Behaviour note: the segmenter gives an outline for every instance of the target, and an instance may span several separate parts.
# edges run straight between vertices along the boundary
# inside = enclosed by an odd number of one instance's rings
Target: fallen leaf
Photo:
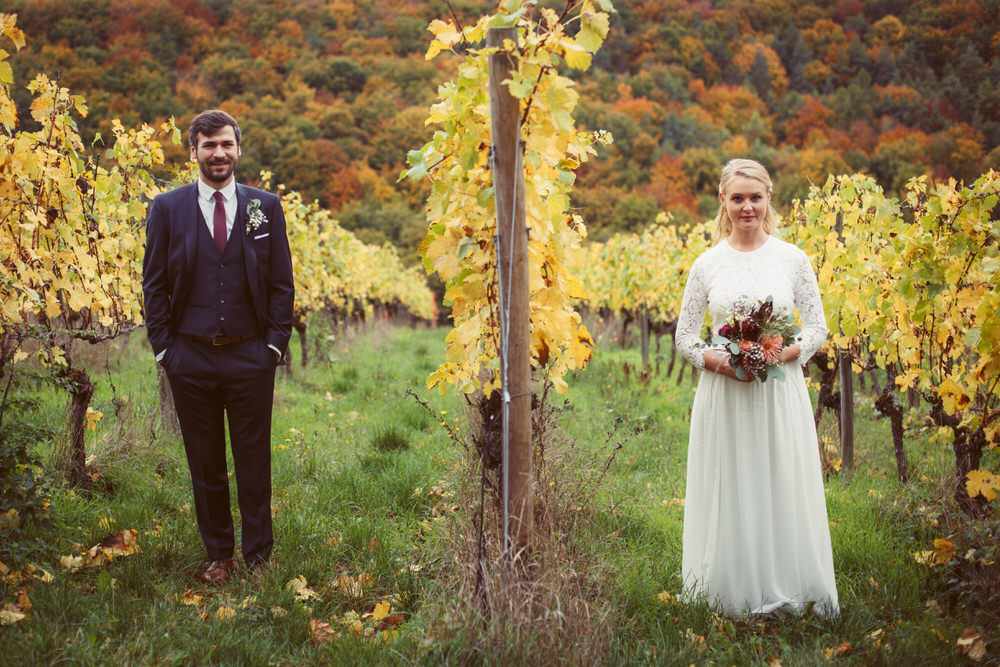
[[[956,549],[952,542],[950,540],[938,538],[934,540],[933,544],[935,549],[935,562],[939,565],[943,565],[951,561],[954,557]]]
[[[836,647],[825,649],[825,654],[828,660],[829,659],[850,653],[853,649],[852,645],[845,641]]]
[[[24,620],[27,616],[21,612],[7,609],[0,610],[0,625],[9,625]]]
[[[227,621],[235,617],[236,611],[226,606],[219,606],[216,612],[216,616],[223,621]]]
[[[394,627],[402,623],[405,619],[405,614],[398,612],[385,617],[382,621],[382,625],[389,627]]]
[[[985,643],[979,633],[970,629],[963,631],[963,636],[956,641],[956,646],[960,653],[964,654],[970,659],[977,662],[983,659],[986,655],[986,648]]]
[[[60,560],[60,564],[63,569],[68,569],[73,570],[82,568],[84,565],[84,560],[83,556],[63,556]]]
[[[696,635],[692,629],[688,628],[685,633],[685,638],[688,644],[694,648],[699,654],[705,652],[708,648],[705,641],[705,637],[701,635]]]
[[[318,644],[329,639],[335,639],[340,637],[340,634],[330,628],[330,624],[311,617],[309,623],[312,643]]]
[[[307,587],[307,582],[304,576],[300,575],[287,582],[285,587],[293,592],[297,600],[304,601],[313,598],[319,598],[319,593]]]
[[[347,574],[341,575],[333,586],[342,590],[348,595],[355,598],[360,598],[364,595],[364,591],[370,583],[371,577],[368,573],[362,573],[356,578]]]
[[[657,600],[665,604],[676,602],[676,596],[666,591],[663,591],[655,596]]]
[[[383,601],[376,604],[374,610],[370,613],[365,615],[365,618],[370,618],[377,622],[385,618],[390,613],[390,607],[389,602]]]
[[[17,527],[19,524],[19,513],[13,508],[4,513],[0,513],[0,529],[8,527]]]
[[[193,589],[190,589],[183,594],[184,595],[179,597],[180,602],[184,605],[189,606],[200,605],[203,601],[203,596],[196,594]]]

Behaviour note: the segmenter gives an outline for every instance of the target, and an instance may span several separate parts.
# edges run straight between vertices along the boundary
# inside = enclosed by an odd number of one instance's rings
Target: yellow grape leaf
[[[666,591],[663,591],[655,596],[657,600],[665,604],[676,602],[677,599],[675,595],[670,593]]]
[[[609,18],[607,14],[603,13],[589,12],[586,11],[581,14],[581,26],[575,38],[577,43],[589,52],[593,53],[599,49],[607,35],[609,30]]]
[[[9,527],[16,528],[20,522],[19,514],[16,509],[11,508],[7,512],[0,514],[0,530]]]
[[[591,54],[581,46],[577,44],[570,38],[567,38],[562,41],[562,54],[568,66],[573,69],[581,70],[585,70],[589,68],[591,64]]]
[[[88,406],[86,416],[86,428],[89,430],[96,430],[97,423],[103,418],[103,413]]]
[[[18,50],[25,45],[25,35],[20,29],[16,28],[17,15],[0,13],[0,32],[10,39]]]
[[[939,565],[943,565],[951,561],[954,557],[956,549],[952,542],[946,539],[939,538],[934,540],[935,555],[935,562]]]
[[[390,609],[389,602],[383,601],[376,604],[373,610],[370,614],[366,614],[365,616],[370,618],[375,621],[381,621],[389,615]]]
[[[203,601],[203,596],[196,594],[193,589],[188,589],[183,595],[178,598],[183,605],[190,606],[195,606],[201,604]]]
[[[946,413],[950,415],[954,414],[957,409],[964,409],[970,404],[971,400],[959,385],[950,378],[945,378],[940,384],[937,391],[938,396],[941,397],[943,406]]]
[[[997,491],[1000,491],[1000,476],[984,470],[973,470],[968,473],[966,477],[966,489],[970,497],[975,497],[981,495],[990,503],[997,498]]]

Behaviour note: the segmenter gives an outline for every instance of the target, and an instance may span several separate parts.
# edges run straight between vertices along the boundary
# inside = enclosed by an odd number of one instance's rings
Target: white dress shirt
[[[198,179],[198,201],[210,234],[214,241],[214,219],[215,203],[214,194],[217,190]],[[223,194],[226,217],[227,242],[235,222],[237,203],[235,178],[231,182],[219,191]]]

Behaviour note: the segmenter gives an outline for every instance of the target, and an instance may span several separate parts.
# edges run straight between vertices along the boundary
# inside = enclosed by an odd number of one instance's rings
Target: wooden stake
[[[853,383],[853,366],[849,350],[838,350],[838,356],[840,383],[840,413],[839,426],[841,446],[841,460],[842,470],[847,471],[853,470],[854,448],[854,427],[853,400],[854,396]],[[836,228],[840,242],[844,243],[842,234],[843,218],[843,213],[838,212],[836,220]]]
[[[509,312],[507,335],[507,368],[503,391],[508,403],[509,454],[505,471],[507,486],[507,557],[517,559],[530,547],[533,531],[534,505],[531,430],[530,301],[528,255],[527,251],[528,231],[525,225],[523,149],[520,133],[520,103],[501,82],[509,78],[514,63],[503,50],[505,41],[517,42],[517,28],[495,28],[487,31],[486,44],[501,51],[489,57],[489,90],[494,173],[494,193],[498,220],[501,302]]]

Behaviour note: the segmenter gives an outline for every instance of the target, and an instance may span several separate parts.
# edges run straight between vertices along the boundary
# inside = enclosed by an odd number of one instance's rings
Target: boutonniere
[[[248,220],[246,226],[246,234],[249,235],[256,230],[262,225],[268,222],[267,218],[260,209],[261,203],[259,199],[253,199],[248,203],[247,208]]]

